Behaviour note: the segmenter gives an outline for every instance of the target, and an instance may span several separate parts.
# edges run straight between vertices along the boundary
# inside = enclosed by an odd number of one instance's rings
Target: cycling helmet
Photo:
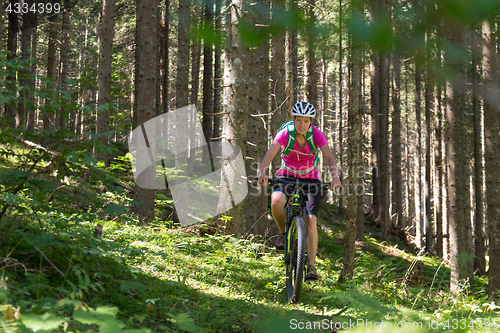
[[[291,115],[294,116],[302,116],[314,118],[316,115],[316,111],[314,107],[311,103],[307,102],[297,102],[293,107],[291,111]]]

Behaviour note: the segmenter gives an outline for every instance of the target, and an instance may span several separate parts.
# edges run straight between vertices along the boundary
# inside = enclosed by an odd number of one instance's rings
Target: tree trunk
[[[30,100],[28,105],[31,105],[31,108],[28,108],[27,119],[27,129],[32,132],[35,128],[36,104],[35,92],[36,82],[36,67],[37,61],[36,63],[37,47],[37,22],[35,17],[35,26],[31,34],[31,55],[34,61],[32,62],[30,70],[30,79],[28,83],[30,92],[28,97]]]
[[[69,118],[68,112],[69,112],[68,106],[69,98],[61,96],[62,90],[63,91],[67,92],[68,90],[66,81],[68,77],[69,59],[69,55],[70,21],[70,10],[65,10],[62,16],[62,20],[61,35],[62,38],[60,50],[60,76],[59,89],[61,93],[59,93],[60,99],[59,105],[62,107],[58,110],[57,119],[57,125],[62,128],[66,128]],[[69,8],[69,1],[67,0],[64,3],[67,8]]]
[[[164,30],[164,36],[165,42],[164,40],[163,76],[163,84],[162,88],[163,88],[162,94],[163,106],[163,113],[168,112],[169,108],[168,98],[169,90],[169,72],[170,74],[169,67],[169,36],[170,28],[169,30],[170,16],[170,0],[165,0],[165,7]]]
[[[31,76],[31,69],[27,62],[26,67],[22,72],[23,74],[20,79],[20,88],[21,102],[18,107],[18,114],[19,124],[22,128],[26,128],[30,113],[33,114],[34,110],[34,102],[35,76]],[[22,14],[21,43],[21,56],[22,60],[26,61],[32,57],[33,64],[36,56],[36,55],[32,53],[32,39],[37,27],[37,15],[34,13],[29,11],[26,13]],[[35,3],[32,1],[27,1],[28,6],[30,7]]]
[[[188,105],[188,100],[189,64],[189,37],[190,15],[189,0],[179,0],[179,13],[178,36],[178,67],[176,90],[176,108],[180,108]]]
[[[362,46],[356,40],[352,40],[351,45],[351,56],[352,76],[349,94],[348,129],[348,169],[347,199],[348,197],[346,222],[347,224],[344,239],[344,246],[343,257],[344,259],[343,268],[339,277],[340,282],[352,279],[354,267],[357,212],[357,204],[358,196],[355,194],[360,182],[357,171],[359,167],[361,141],[362,139],[362,110],[360,105],[361,85],[361,58]],[[357,15],[361,15],[363,8],[361,1],[353,1],[353,12]]]
[[[203,131],[207,146],[203,148],[204,150],[202,161],[203,164],[208,165],[212,164],[211,157],[211,149],[210,145],[213,132],[213,115],[214,111],[213,94],[213,44],[209,39],[205,39],[203,52],[204,56],[203,73],[203,105],[202,109],[203,113],[203,121],[202,123]],[[213,26],[213,0],[204,0],[204,18],[206,26]]]
[[[158,14],[156,18],[157,28],[156,30],[157,36],[156,40],[157,44],[156,50],[157,54],[156,61],[156,77],[157,79],[155,105],[155,115],[160,116],[162,112],[161,103],[162,92],[161,87],[162,79],[161,81],[162,57],[162,21],[161,4],[162,0],[157,0]]]
[[[111,105],[111,88],[112,56],[114,21],[113,17],[114,13],[115,0],[103,0],[102,19],[100,30],[100,46],[99,69],[98,97],[97,126],[98,141],[104,146],[108,146],[108,144],[109,120]],[[108,156],[96,149],[96,158],[103,161],[108,165]]]
[[[380,141],[380,183],[381,203],[380,222],[382,226],[382,238],[387,241],[390,231],[390,217],[389,206],[390,202],[389,183],[390,176],[389,167],[389,152],[388,148],[389,140],[389,126],[388,122],[389,118],[388,110],[389,76],[388,55],[381,51],[379,57],[380,60],[379,87]],[[380,10],[383,11],[386,9],[386,4],[385,0],[379,0]]]
[[[498,74],[497,59],[495,49],[496,39],[494,31],[494,22],[490,21],[484,21],[482,25],[483,55],[482,54],[483,76],[484,112],[485,148],[486,199],[487,205],[487,216],[489,243],[489,276],[488,293],[491,299],[498,300],[500,295],[498,291],[500,288],[500,217],[500,167],[500,159],[499,138],[500,122],[497,103],[498,91],[497,80]]]
[[[137,61],[136,70],[137,114],[138,125],[141,126],[155,115],[156,102],[155,104],[157,77],[156,67],[157,45],[157,21],[150,18],[155,18],[158,14],[157,0],[142,0],[136,2],[137,6],[136,27],[136,63]],[[147,223],[153,219],[154,215],[154,200],[155,190],[150,188],[143,188],[137,185],[134,200],[142,203],[141,208],[137,205],[133,206],[132,211],[140,216],[143,221]],[[155,166],[153,165],[145,171],[147,179],[154,179],[155,175]]]
[[[289,39],[290,29],[285,32],[280,32],[272,35],[272,39],[271,82],[271,109],[273,113],[271,119],[271,137],[274,137],[283,123],[285,123],[288,117],[287,110],[287,105],[290,105],[291,81],[292,78],[291,73],[289,51],[285,59],[285,47],[291,45]],[[284,15],[285,11],[285,0],[273,0],[272,5],[273,25],[278,25],[280,15]],[[271,175],[274,178],[281,165],[281,155],[277,153],[272,162]],[[288,104],[286,102],[288,98]]]
[[[344,175],[342,171],[343,165],[343,154],[344,150],[343,139],[343,82],[344,75],[343,68],[344,57],[343,46],[342,42],[343,40],[343,23],[342,19],[344,15],[342,11],[342,0],[339,0],[339,62],[338,60],[339,68],[339,94],[338,96],[339,100],[338,123],[338,140],[339,148],[338,165],[340,166],[339,171],[339,176],[341,183],[341,190],[345,187],[344,179]],[[344,207],[343,197],[342,193],[339,197],[339,211]]]
[[[425,235],[426,233],[425,242],[426,253],[433,253],[434,234],[431,213],[431,200],[432,196],[431,175],[431,125],[430,121],[431,117],[431,110],[432,106],[431,95],[431,68],[430,61],[431,63],[430,45],[427,46],[426,58],[425,95],[425,106],[426,128],[426,157],[425,192]],[[428,37],[430,34],[428,28],[427,35]],[[429,41],[431,38],[428,38]]]
[[[248,20],[250,3],[242,0],[234,0],[230,12],[230,23],[226,29],[226,56],[224,64],[224,98],[223,105],[225,110],[222,135],[225,146],[222,152],[223,167],[222,165],[223,180],[221,184],[221,195],[229,195],[224,189],[237,182],[241,178],[240,171],[232,169],[228,164],[229,161],[234,160],[236,152],[240,149],[242,156],[246,156],[246,147],[248,116],[247,109],[250,96],[249,90],[251,53],[247,44],[241,37],[240,25],[252,24]],[[226,233],[238,236],[241,232],[243,224],[243,215],[245,208],[245,200],[234,206],[227,214],[233,218],[226,223]]]
[[[176,108],[178,109],[188,106],[189,88],[189,51],[190,42],[189,38],[190,16],[190,0],[179,0],[179,13],[178,36],[178,51],[177,58],[178,62],[177,67],[176,96]],[[182,172],[187,173],[189,142],[188,132],[187,132],[175,138],[175,139],[186,143],[186,150],[181,152],[176,151],[175,162],[175,167]],[[188,199],[187,195],[182,195],[177,198],[175,203],[177,207],[188,207]],[[186,123],[189,121],[189,117],[186,112],[183,116]]]
[[[221,122],[222,102],[221,97],[223,86],[223,81],[221,67],[221,47],[220,43],[215,44],[214,61],[214,106],[213,129],[213,136],[214,140],[210,140],[214,143],[221,143]],[[219,40],[220,32],[222,28],[221,21],[221,0],[215,0],[216,9],[215,16],[216,18],[215,22],[216,36],[216,40]],[[217,151],[212,152],[213,156],[221,153],[217,144],[213,148]],[[214,166],[215,168],[216,161],[214,161]]]
[[[370,92],[371,108],[371,139],[372,143],[371,148],[372,190],[372,206],[367,219],[373,222],[376,221],[380,221],[381,204],[380,179],[380,115],[379,76],[380,71],[379,52],[375,50],[372,50],[371,59],[371,68],[370,72],[371,82]],[[374,20],[378,11],[378,0],[371,0],[371,20]]]
[[[12,60],[16,57],[17,49],[17,35],[19,30],[18,13],[17,15],[13,9],[12,11],[8,12],[8,27],[7,50],[9,53],[7,56],[7,61]],[[12,127],[16,127],[16,110],[14,102],[10,102],[5,105],[5,114],[7,117],[8,123],[7,121],[8,126]],[[15,72],[11,69],[8,73],[6,78],[7,82],[6,87],[14,97],[17,95],[16,91],[17,83]],[[13,7],[18,2],[14,0],[10,0],[9,4]]]
[[[472,267],[472,235],[470,225],[470,201],[468,188],[469,178],[468,163],[464,163],[468,158],[468,125],[466,101],[466,92],[465,59],[455,57],[448,52],[445,55],[445,60],[454,75],[448,78],[446,90],[447,100],[446,118],[448,127],[447,134],[448,182],[449,213],[450,257],[450,267],[451,271],[450,288],[451,292],[457,294],[459,290],[460,279],[468,278],[471,285],[473,284]],[[465,29],[450,23],[446,30],[448,39],[457,46],[465,47],[464,39]]]
[[[200,45],[201,41],[199,37],[195,37],[191,52],[192,71],[191,72],[191,93],[189,101],[189,104],[194,104],[196,108],[193,108],[189,119],[191,128],[194,128],[195,124],[198,120],[196,111],[198,107],[199,78],[201,50]],[[189,145],[190,149],[188,161],[188,169],[190,172],[193,171],[195,155],[196,155],[196,141],[196,131],[190,131],[189,140]],[[194,18],[199,16],[199,6],[193,5]],[[194,21],[191,27],[192,31],[197,31],[198,22],[193,20]]]
[[[482,114],[481,109],[480,91],[478,74],[480,61],[480,53],[478,33],[476,27],[473,27],[471,34],[472,64],[472,83],[473,87],[472,92],[473,123],[474,133],[474,172],[475,206],[474,237],[475,245],[474,272],[480,276],[484,275],[486,271],[485,248],[485,235],[483,230],[484,226],[483,213],[483,193],[482,189],[483,181],[483,166],[482,161],[483,157],[481,136],[482,138],[481,118]]]
[[[439,85],[436,90],[436,101],[437,113],[435,129],[436,136],[435,147],[435,152],[436,178],[437,197],[435,201],[436,239],[436,253],[439,257],[443,258],[443,211],[444,185],[443,187],[444,168],[442,147],[443,145],[442,135],[443,127],[443,118],[441,100],[441,93],[442,89]]]
[[[247,141],[252,143],[248,145],[245,161],[246,167],[246,174],[252,177],[256,176],[260,161],[262,161],[268,146],[267,129],[267,116],[255,116],[259,114],[266,114],[268,110],[269,86],[269,39],[265,33],[266,37],[253,47],[249,60],[253,75],[249,81],[249,88],[248,113],[253,116],[249,117],[247,127]],[[265,191],[258,193],[246,196],[244,219],[244,232],[263,236],[269,233],[269,224],[263,222],[267,221],[267,197]],[[256,35],[262,35],[258,27],[263,26],[268,26],[270,22],[269,13],[269,3],[265,0],[255,1],[251,9],[250,15],[249,19],[256,25],[255,32]]]
[[[396,214],[396,224],[393,226],[398,230],[400,235],[404,229],[405,223],[403,219],[403,209],[402,176],[401,127],[401,100],[400,96],[401,86],[401,69],[400,58],[398,54],[394,54],[392,59],[393,63],[393,75],[392,98],[393,107],[392,136],[392,156],[394,173],[393,174],[393,200],[394,210]]]
[[[421,64],[417,58],[415,65],[415,104],[416,126],[416,157],[415,155],[416,165],[415,190],[415,228],[416,236],[415,240],[418,248],[422,248],[423,244],[424,230],[424,226],[422,222],[422,215],[421,211],[422,207],[421,194],[422,190],[421,169]]]
[[[316,30],[315,32],[316,18],[314,13],[315,5],[316,0],[308,0],[308,5],[307,3],[309,17],[309,21],[307,43],[307,63],[305,76],[306,78],[306,98],[308,102],[312,103],[315,107],[319,109],[318,100],[318,93],[317,89],[318,81],[318,77],[315,52],[316,54]]]
[[[56,71],[55,67],[56,63],[56,42],[58,37],[57,28],[56,21],[57,23],[57,14],[49,17],[48,21],[49,27],[48,45],[47,58],[47,75],[48,83],[47,87],[52,97],[47,98],[45,102],[45,108],[43,116],[43,124],[45,130],[51,128],[56,129],[55,116],[55,112],[52,106],[52,101],[54,94],[53,92],[55,88],[56,76]]]

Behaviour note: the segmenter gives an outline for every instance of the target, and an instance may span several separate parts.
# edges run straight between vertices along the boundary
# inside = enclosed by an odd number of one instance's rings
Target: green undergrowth
[[[1,210],[6,209],[0,220],[0,308],[0,332],[284,332],[305,329],[328,332],[335,326],[360,332],[400,329],[417,332],[450,331],[483,331],[498,318],[498,307],[487,300],[487,279],[477,276],[473,287],[464,282],[458,296],[449,293],[449,269],[442,259],[413,252],[395,238],[385,242],[378,241],[379,229],[366,224],[366,242],[357,246],[354,279],[342,285],[337,282],[343,263],[342,257],[345,222],[337,206],[330,205],[320,211],[319,242],[316,264],[321,280],[304,284],[300,304],[291,305],[286,303],[283,255],[252,234],[243,240],[224,233],[223,222],[203,224],[182,228],[172,220],[171,201],[168,191],[158,191],[156,195],[156,219],[145,226],[127,212],[134,196],[123,186],[134,186],[124,148],[119,146],[109,167],[95,165],[88,147],[71,145],[61,148],[57,167],[47,172],[43,171],[52,159],[42,151],[26,147],[4,133],[0,146]],[[102,226],[102,235],[94,233],[98,223]],[[60,138],[43,143],[46,147]]]

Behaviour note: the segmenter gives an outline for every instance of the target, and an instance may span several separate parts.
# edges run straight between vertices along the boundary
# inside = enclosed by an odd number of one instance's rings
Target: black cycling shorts
[[[317,216],[319,208],[320,201],[322,195],[320,190],[320,186],[314,185],[322,183],[317,179],[309,179],[299,178],[288,176],[280,176],[275,177],[279,180],[282,180],[295,182],[295,181],[311,183],[311,185],[301,186],[307,199],[305,203],[306,209],[307,214],[311,214]],[[293,193],[293,184],[288,184],[280,183],[273,186],[273,192],[278,191],[286,194],[287,201]]]

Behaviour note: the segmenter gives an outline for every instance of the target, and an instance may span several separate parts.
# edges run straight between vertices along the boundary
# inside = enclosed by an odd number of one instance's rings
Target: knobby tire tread
[[[295,216],[292,218],[296,221],[292,221],[292,225],[295,224],[297,229],[297,259],[295,268],[294,285],[294,291],[292,299],[292,303],[298,303],[301,294],[302,288],[302,284],[304,280],[303,276],[304,272],[305,260],[305,224],[303,218],[300,216]]]

